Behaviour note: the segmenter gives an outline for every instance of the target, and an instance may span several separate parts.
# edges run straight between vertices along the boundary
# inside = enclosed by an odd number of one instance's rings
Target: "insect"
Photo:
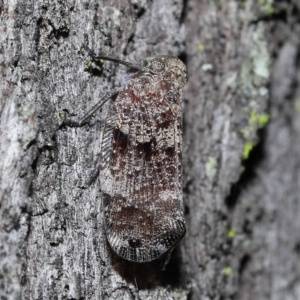
[[[103,205],[107,240],[114,252],[124,259],[140,263],[149,262],[160,257],[166,253],[170,253],[185,234],[186,228],[183,212],[182,169],[182,108],[183,88],[187,80],[187,73],[185,64],[175,56],[161,55],[148,57],[139,64],[130,63],[107,55],[96,55],[91,49],[84,47],[95,60],[103,59],[124,65],[129,68],[126,74],[122,77],[121,88],[100,100],[86,115],[78,124],[81,125],[97,110],[106,102],[111,99],[112,103],[105,122],[100,158],[92,175],[92,181],[100,174],[100,184],[103,195]]]

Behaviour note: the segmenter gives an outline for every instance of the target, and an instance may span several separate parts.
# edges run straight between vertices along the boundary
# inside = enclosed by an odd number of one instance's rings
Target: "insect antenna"
[[[137,64],[121,60],[113,56],[105,54],[106,53],[101,53],[97,55],[96,55],[94,51],[85,45],[82,45],[82,46],[89,54],[94,60],[98,60],[102,59],[110,61],[127,66],[127,67],[132,68],[139,70],[142,70],[142,68],[140,64]]]

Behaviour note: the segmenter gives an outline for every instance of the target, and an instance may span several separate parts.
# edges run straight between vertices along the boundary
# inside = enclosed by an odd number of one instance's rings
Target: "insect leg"
[[[167,270],[166,269],[167,264],[169,263],[172,255],[172,253],[175,247],[173,247],[167,254],[166,258],[165,256],[165,261],[163,263],[163,267],[160,269],[163,271]]]
[[[64,122],[65,125],[71,127],[80,127],[86,124],[86,121],[110,99],[115,100],[119,93],[119,89],[115,89],[115,90],[102,98],[99,102],[95,105],[83,116],[79,122],[69,119],[66,118]],[[99,174],[100,164],[100,156],[96,161],[94,170],[91,172],[89,180],[87,182],[88,185],[91,185],[97,178]]]
[[[100,165],[100,156],[96,159],[95,166],[92,172],[91,172],[89,180],[87,182],[88,185],[90,185],[96,180],[99,175]]]
[[[84,115],[79,122],[79,126],[82,126],[86,121],[110,99],[115,100],[115,99],[120,91],[120,89],[116,89],[112,91],[114,92],[108,93],[110,94],[105,96],[93,107]]]
[[[79,122],[69,119],[65,119],[64,123],[66,126],[73,127],[80,127],[86,124],[86,121],[110,99],[115,100],[116,96],[117,97],[120,90],[121,89],[114,89],[113,91],[106,95],[95,105],[81,118]]]

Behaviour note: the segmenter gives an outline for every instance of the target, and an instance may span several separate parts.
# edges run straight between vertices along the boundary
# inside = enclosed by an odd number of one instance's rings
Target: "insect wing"
[[[103,203],[107,238],[113,250],[120,256],[128,260],[138,262],[146,262],[157,258],[175,246],[185,233],[185,225],[182,210],[181,157],[181,108],[174,111],[168,98],[160,98],[160,94],[155,94],[145,97],[138,97],[128,90],[124,89],[118,96],[108,115],[102,141],[100,178],[103,195]]]

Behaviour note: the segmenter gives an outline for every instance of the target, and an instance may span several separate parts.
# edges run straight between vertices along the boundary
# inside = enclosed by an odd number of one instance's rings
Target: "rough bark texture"
[[[0,140],[0,299],[272,299],[300,299],[300,206],[299,202],[300,186],[300,69],[299,65],[300,7],[299,1],[252,0],[240,1],[177,0],[151,1],[142,0],[128,1],[7,1],[0,2],[1,119]],[[175,251],[166,272],[161,272],[161,261],[144,264],[134,264],[123,261],[110,252],[103,230],[100,191],[97,183],[87,188],[86,183],[100,149],[100,137],[109,103],[91,119],[90,124],[79,128],[70,128],[63,125],[65,114],[77,120],[104,95],[118,85],[124,68],[107,62],[90,66],[90,59],[80,46],[84,43],[96,50],[101,49],[131,62],[155,54],[176,54],[187,63],[190,78],[185,90],[184,119],[184,182],[187,234]]]

